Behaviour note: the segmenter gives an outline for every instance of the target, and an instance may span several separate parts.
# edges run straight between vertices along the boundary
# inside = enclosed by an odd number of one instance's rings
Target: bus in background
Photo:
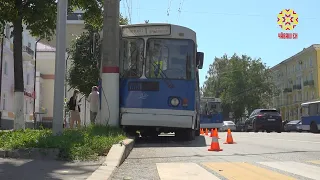
[[[174,132],[176,136],[189,140],[193,140],[199,133],[200,127],[200,121],[197,114],[197,98],[199,97],[198,74],[198,69],[202,69],[204,54],[197,51],[196,33],[189,28],[170,24],[149,24],[126,25],[121,27],[120,58],[120,124],[128,134],[134,134],[138,130],[142,136],[157,136],[161,133],[167,133]]]
[[[220,98],[208,97],[202,97],[200,100],[200,127],[203,128],[221,128],[223,124],[223,120],[221,104],[221,100]]]
[[[320,131],[320,101],[312,101],[310,102],[302,103],[301,106],[302,115],[301,119],[302,123],[301,127],[302,131],[309,131],[313,133],[319,133]]]

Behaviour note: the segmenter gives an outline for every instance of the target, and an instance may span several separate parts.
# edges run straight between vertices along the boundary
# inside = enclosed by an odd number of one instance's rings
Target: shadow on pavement
[[[203,147],[207,146],[206,143],[205,137],[204,136],[200,136],[196,137],[196,139],[192,141],[186,141],[179,139],[173,135],[159,135],[161,136],[150,138],[152,137],[141,137],[136,139],[134,148],[145,147]]]
[[[45,180],[49,179],[52,180],[75,179],[85,179],[91,175],[93,171],[99,167],[99,163],[93,164],[95,163],[68,163],[60,161],[49,161],[39,160],[5,159],[0,159],[0,180],[16,180],[20,179],[27,180]]]

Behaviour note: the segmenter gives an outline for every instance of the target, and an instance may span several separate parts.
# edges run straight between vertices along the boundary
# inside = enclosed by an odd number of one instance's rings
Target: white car
[[[229,129],[232,131],[236,131],[236,126],[234,122],[232,121],[223,121],[223,125],[220,129],[220,131],[227,131]]]

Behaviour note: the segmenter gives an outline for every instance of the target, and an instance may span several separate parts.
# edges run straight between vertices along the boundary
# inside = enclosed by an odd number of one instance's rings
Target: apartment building
[[[277,87],[279,88],[280,92],[279,96],[273,98],[273,107],[279,109],[284,121],[285,120],[296,120],[300,118],[303,112],[301,110],[301,103],[316,100],[320,100],[320,75],[318,66],[320,66],[320,44],[314,44],[309,47],[305,48],[300,52],[285,60],[271,68],[273,75],[273,80]]]
[[[6,24],[4,32],[5,36],[3,40],[3,54],[2,65],[1,94],[0,108],[1,112],[0,123],[0,129],[9,129],[13,128],[14,110],[14,70],[13,47],[13,40],[10,36],[12,31],[9,24]],[[30,36],[27,31],[23,33],[23,72],[25,88],[24,93],[24,108],[25,120],[28,125],[28,122],[32,122],[32,117],[34,100],[35,96],[34,89],[34,47],[32,43],[34,40],[34,38]]]

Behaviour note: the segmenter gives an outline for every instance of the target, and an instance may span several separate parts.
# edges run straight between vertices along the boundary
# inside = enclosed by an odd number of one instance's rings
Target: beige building
[[[296,120],[300,119],[303,112],[301,112],[301,103],[316,100],[320,100],[320,75],[319,71],[320,61],[320,44],[315,44],[308,47],[303,49],[303,50],[273,67],[271,69],[273,73],[273,79],[276,85],[280,90],[280,95],[273,98],[273,106],[280,110],[283,120]]]

